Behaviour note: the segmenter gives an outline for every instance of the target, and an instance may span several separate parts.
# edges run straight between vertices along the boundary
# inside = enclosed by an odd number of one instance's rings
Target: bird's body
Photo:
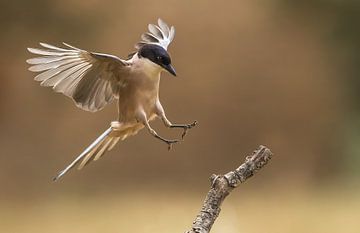
[[[167,127],[184,129],[183,137],[187,130],[195,126],[196,122],[189,124],[173,124],[166,118],[164,110],[159,99],[159,87],[161,71],[166,70],[175,76],[175,71],[171,64],[171,59],[166,50],[168,46],[173,39],[175,31],[174,27],[169,28],[160,18],[158,22],[159,26],[150,24],[148,33],[142,34],[142,41],[136,45],[137,51],[131,55],[129,59],[124,60],[112,55],[90,52],[75,47],[64,43],[69,48],[60,48],[44,43],[40,43],[45,49],[28,48],[30,52],[42,56],[26,60],[31,66],[29,70],[35,72],[42,72],[36,76],[34,80],[41,81],[41,86],[52,86],[55,91],[63,94],[73,99],[76,105],[84,110],[94,112],[100,110],[113,100],[117,98],[118,112],[117,121],[112,122],[110,127],[68,166],[54,178],[57,179],[64,175],[70,169],[79,163],[81,168],[93,160],[99,159],[107,150],[111,150],[119,140],[123,140],[129,136],[134,135],[144,127],[155,137],[165,142],[170,146],[179,140],[168,140],[161,137],[150,127],[149,122],[157,117],[161,118]]]
[[[126,82],[119,83],[119,89],[120,89],[118,98],[119,110],[119,122],[128,122],[130,123],[136,120],[136,115],[138,111],[144,111],[148,118],[153,118],[156,114],[156,104],[159,100],[159,92],[160,76],[161,68],[146,59],[138,58],[136,54],[130,61],[132,65],[129,70],[129,74]]]
[[[159,89],[161,68],[146,59],[138,58],[135,53],[134,57],[127,61],[132,64],[128,74],[128,79],[124,82],[118,84],[120,89],[118,97],[118,122],[122,122],[122,127],[125,128],[122,135],[123,139],[131,135],[135,135],[140,129],[144,128],[144,124],[138,119],[140,113],[144,113],[149,121],[154,120],[158,115],[158,107],[160,103],[159,98]]]

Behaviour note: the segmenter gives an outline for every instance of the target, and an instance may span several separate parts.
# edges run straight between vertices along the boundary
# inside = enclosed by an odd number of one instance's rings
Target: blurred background
[[[209,186],[208,178],[213,173],[222,174],[240,165],[246,156],[261,144],[267,145],[275,154],[274,160],[257,175],[242,185],[227,198],[212,232],[224,233],[241,232],[251,233],[360,232],[360,156],[360,42],[360,2],[355,0],[271,1],[260,0],[198,1],[158,1],[57,0],[9,1],[1,0],[0,5],[1,12],[0,103],[0,232],[44,232],[48,233],[69,232],[183,232],[189,228],[201,205]],[[113,54],[125,58],[150,23],[155,23],[158,17],[175,26],[177,34],[169,49],[179,77],[175,78],[164,72],[162,76],[160,97],[170,120],[181,123],[199,120],[199,125],[188,134],[184,141],[168,152],[166,146],[150,136],[145,130],[118,145],[102,159],[80,171],[74,170],[57,183],[52,183],[52,177],[65,166],[109,126],[110,121],[116,119],[116,107],[114,103],[95,115],[78,109],[69,98],[55,93],[49,88],[43,88],[33,80],[34,74],[28,71],[25,60],[32,57],[25,48],[38,47],[38,41],[58,45],[63,41],[87,50]],[[152,124],[162,136],[180,137],[181,131],[166,129],[159,120]]]

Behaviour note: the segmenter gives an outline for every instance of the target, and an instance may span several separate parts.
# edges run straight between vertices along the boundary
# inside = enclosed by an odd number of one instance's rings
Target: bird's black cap
[[[176,76],[176,72],[172,65],[171,64],[171,60],[170,56],[166,50],[162,47],[154,44],[146,44],[140,48],[138,53],[139,57],[143,57],[148,59],[154,63],[157,64],[162,67],[170,73],[175,76]]]

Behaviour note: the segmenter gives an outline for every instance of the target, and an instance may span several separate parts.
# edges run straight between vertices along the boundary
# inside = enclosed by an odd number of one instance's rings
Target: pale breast
[[[132,121],[136,118],[137,111],[143,110],[146,114],[149,119],[154,118],[156,111],[156,103],[158,99],[160,76],[161,68],[157,65],[146,59],[139,59],[134,63],[125,85],[123,84],[120,86],[119,95],[120,119],[127,122]]]

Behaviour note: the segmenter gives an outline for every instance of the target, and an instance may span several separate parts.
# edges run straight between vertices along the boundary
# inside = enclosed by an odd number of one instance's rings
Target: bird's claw
[[[178,140],[167,140],[165,141],[168,145],[168,150],[170,151],[172,148],[172,144],[178,143],[180,141]]]
[[[181,138],[182,136],[182,140],[183,140],[187,133],[187,131],[197,125],[197,123],[199,122],[195,121],[193,123],[186,125],[183,127],[183,132]]]

